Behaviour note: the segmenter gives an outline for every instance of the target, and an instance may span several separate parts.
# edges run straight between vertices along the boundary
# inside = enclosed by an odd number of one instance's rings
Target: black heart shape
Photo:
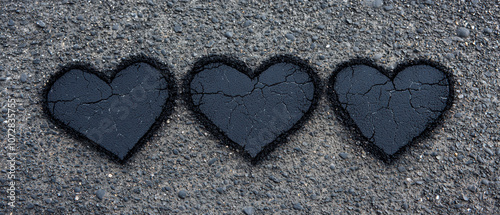
[[[443,67],[433,62],[420,60],[403,64],[397,67],[392,74],[367,60],[358,59],[340,65],[330,78],[330,97],[338,114],[344,122],[368,142],[371,149],[385,161],[391,161],[406,146],[428,133],[440,121],[444,112],[450,108],[453,98],[453,84],[450,73]]]
[[[70,133],[89,141],[121,162],[127,160],[138,147],[144,143],[160,125],[163,118],[170,114],[173,108],[176,89],[173,77],[166,66],[152,59],[140,56],[125,61],[115,70],[111,72],[113,77],[105,77],[90,66],[81,64],[67,66],[53,76],[46,86],[44,93],[44,109],[52,121]]]
[[[235,148],[245,152],[254,163],[271,151],[290,134],[302,125],[316,105],[319,93],[318,79],[312,68],[306,63],[298,58],[286,55],[270,58],[253,72],[242,62],[234,59],[222,56],[213,56],[204,58],[197,62],[186,78],[185,89],[187,102],[200,121],[204,124],[207,129],[226,143]]]

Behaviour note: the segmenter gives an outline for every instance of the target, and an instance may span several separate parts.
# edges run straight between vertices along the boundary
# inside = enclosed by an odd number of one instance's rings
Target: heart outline
[[[434,129],[438,126],[443,124],[444,119],[448,117],[448,113],[455,100],[455,92],[454,88],[455,82],[451,70],[439,63],[426,59],[420,59],[408,60],[397,65],[394,69],[390,70],[376,64],[373,60],[366,58],[356,58],[338,64],[328,79],[326,90],[327,90],[327,96],[337,117],[352,135],[353,133],[354,140],[360,141],[363,148],[371,153],[376,157],[388,164],[390,164],[396,160],[410,148],[420,142],[429,137]],[[354,65],[362,65],[372,67],[385,76],[392,82],[398,75],[401,72],[409,67],[419,65],[426,65],[435,68],[444,74],[448,82],[448,94],[446,104],[444,108],[436,118],[428,123],[426,127],[419,135],[415,136],[412,140],[402,147],[394,154],[390,155],[386,154],[383,150],[368,140],[368,138],[364,136],[358,126],[350,116],[348,111],[344,109],[338,99],[338,96],[335,90],[335,84],[337,75],[344,69]]]
[[[318,102],[321,97],[323,88],[319,77],[312,66],[305,61],[297,57],[287,54],[276,55],[265,60],[255,69],[253,70],[242,61],[233,56],[225,55],[210,55],[200,58],[194,65],[184,78],[183,83],[183,89],[182,96],[186,105],[195,117],[214,138],[220,141],[225,145],[230,147],[252,163],[251,164],[256,165],[279,146],[284,144],[289,136],[293,134],[299,129],[303,127],[304,123],[308,121],[315,109],[317,108]],[[233,141],[216,125],[194,104],[191,92],[191,82],[197,74],[203,70],[205,66],[212,63],[221,63],[233,68],[253,80],[270,67],[279,63],[288,63],[296,65],[304,69],[311,79],[314,87],[313,96],[310,107],[297,122],[295,122],[291,128],[281,134],[268,144],[253,158],[246,152],[243,147]]]
[[[105,154],[114,161],[123,165],[152,138],[155,132],[160,128],[162,123],[167,119],[174,110],[178,93],[178,88],[177,83],[173,74],[169,69],[167,64],[163,63],[155,58],[149,57],[143,54],[139,54],[123,58],[120,63],[114,69],[106,70],[100,72],[94,65],[80,61],[74,62],[64,65],[60,65],[58,71],[51,75],[44,85],[41,93],[42,109],[43,114],[54,124],[65,133],[73,138],[86,144]],[[113,153],[97,143],[91,140],[86,136],[75,129],[67,125],[52,114],[49,109],[48,100],[49,91],[57,80],[70,71],[76,69],[89,74],[94,75],[107,84],[111,84],[119,72],[136,63],[144,63],[148,64],[160,72],[167,84],[168,97],[163,104],[161,112],[156,118],[154,122],[143,135],[127,153],[125,157],[121,159]]]

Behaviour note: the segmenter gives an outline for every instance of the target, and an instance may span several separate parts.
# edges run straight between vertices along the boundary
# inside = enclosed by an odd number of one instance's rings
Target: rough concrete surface
[[[494,1],[399,1],[381,0],[359,1],[217,1],[164,1],[154,0],[124,1],[72,0],[50,1],[0,1],[0,72],[2,128],[0,155],[0,214],[212,214],[463,214],[496,214],[500,205],[500,137],[498,125],[500,121],[499,81],[500,53],[500,5]],[[424,58],[438,62],[450,69],[456,82],[454,103],[442,123],[430,136],[411,147],[394,162],[387,164],[366,151],[337,117],[329,101],[323,96],[312,116],[285,144],[279,146],[257,165],[252,164],[208,133],[179,98],[174,111],[149,141],[124,164],[111,161],[107,155],[72,137],[50,122],[42,111],[41,93],[50,76],[58,71],[59,67],[78,61],[92,64],[100,71],[112,70],[125,58],[140,53],[158,59],[169,65],[179,84],[198,59],[209,54],[232,54],[254,69],[269,57],[279,54],[291,54],[306,60],[313,66],[324,84],[339,63],[358,57],[370,58],[389,70],[405,60]],[[10,182],[15,182],[15,208],[9,207]],[[8,147],[9,129],[14,129],[15,146]],[[15,181],[8,179],[14,173]]]

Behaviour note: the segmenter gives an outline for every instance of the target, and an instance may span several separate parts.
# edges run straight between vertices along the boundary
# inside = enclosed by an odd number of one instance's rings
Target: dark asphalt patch
[[[406,63],[397,67],[392,73],[375,65],[368,60],[361,60],[357,59],[340,65],[330,78],[329,94],[333,104],[339,115],[348,126],[353,128],[366,141],[370,143],[366,146],[386,161],[390,161],[408,145],[433,128],[440,120],[444,112],[450,108],[453,98],[453,83],[451,77],[445,68],[435,63],[426,61],[418,61]]]
[[[138,147],[144,143],[159,126],[161,122],[173,109],[176,90],[174,79],[167,66],[147,57],[139,56],[124,61],[116,70],[112,71],[112,77],[106,77],[89,65],[79,64],[67,66],[53,76],[46,86],[44,93],[44,108],[46,113],[52,121],[70,133],[78,137],[89,141],[121,162],[129,158]]]
[[[317,104],[319,93],[318,77],[310,66],[305,62],[295,57],[284,55],[269,59],[253,72],[242,62],[228,57],[220,56],[213,56],[204,58],[197,62],[186,78],[185,85],[186,99],[189,106],[207,129],[224,142],[238,150],[243,151],[254,163],[264,157],[289,135],[303,124]]]

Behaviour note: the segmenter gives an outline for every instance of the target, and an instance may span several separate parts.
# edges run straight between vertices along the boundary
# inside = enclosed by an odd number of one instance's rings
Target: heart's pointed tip
[[[244,151],[249,155],[249,157],[253,160],[254,160],[258,158],[260,153],[260,152],[251,151],[247,150]]]
[[[126,155],[119,155],[118,158],[118,160],[123,161],[125,161],[127,157]]]
[[[255,151],[244,150],[249,159],[251,164],[254,165],[258,164],[262,159],[263,158],[262,151],[257,152]]]
[[[120,163],[125,163],[127,159],[128,161],[130,151],[129,151],[125,153],[121,151],[120,151],[105,149],[113,158]]]
[[[254,166],[256,165],[262,160],[260,156],[255,156],[257,157],[251,157],[250,160],[251,165],[255,165]]]
[[[398,149],[390,148],[383,148],[379,146],[375,145],[373,146],[377,146],[375,148],[371,148],[371,150],[375,153],[376,157],[383,161],[385,164],[390,165],[396,161],[400,155],[404,152],[404,148],[408,146],[410,144],[408,143],[402,147],[396,148]]]
[[[126,158],[117,158],[116,161],[120,164],[122,165],[126,164],[128,159]]]
[[[395,155],[399,152],[400,149],[394,150],[396,149],[390,148],[382,148],[382,152],[385,158],[386,157],[391,157]],[[406,143],[405,145],[407,145]]]

